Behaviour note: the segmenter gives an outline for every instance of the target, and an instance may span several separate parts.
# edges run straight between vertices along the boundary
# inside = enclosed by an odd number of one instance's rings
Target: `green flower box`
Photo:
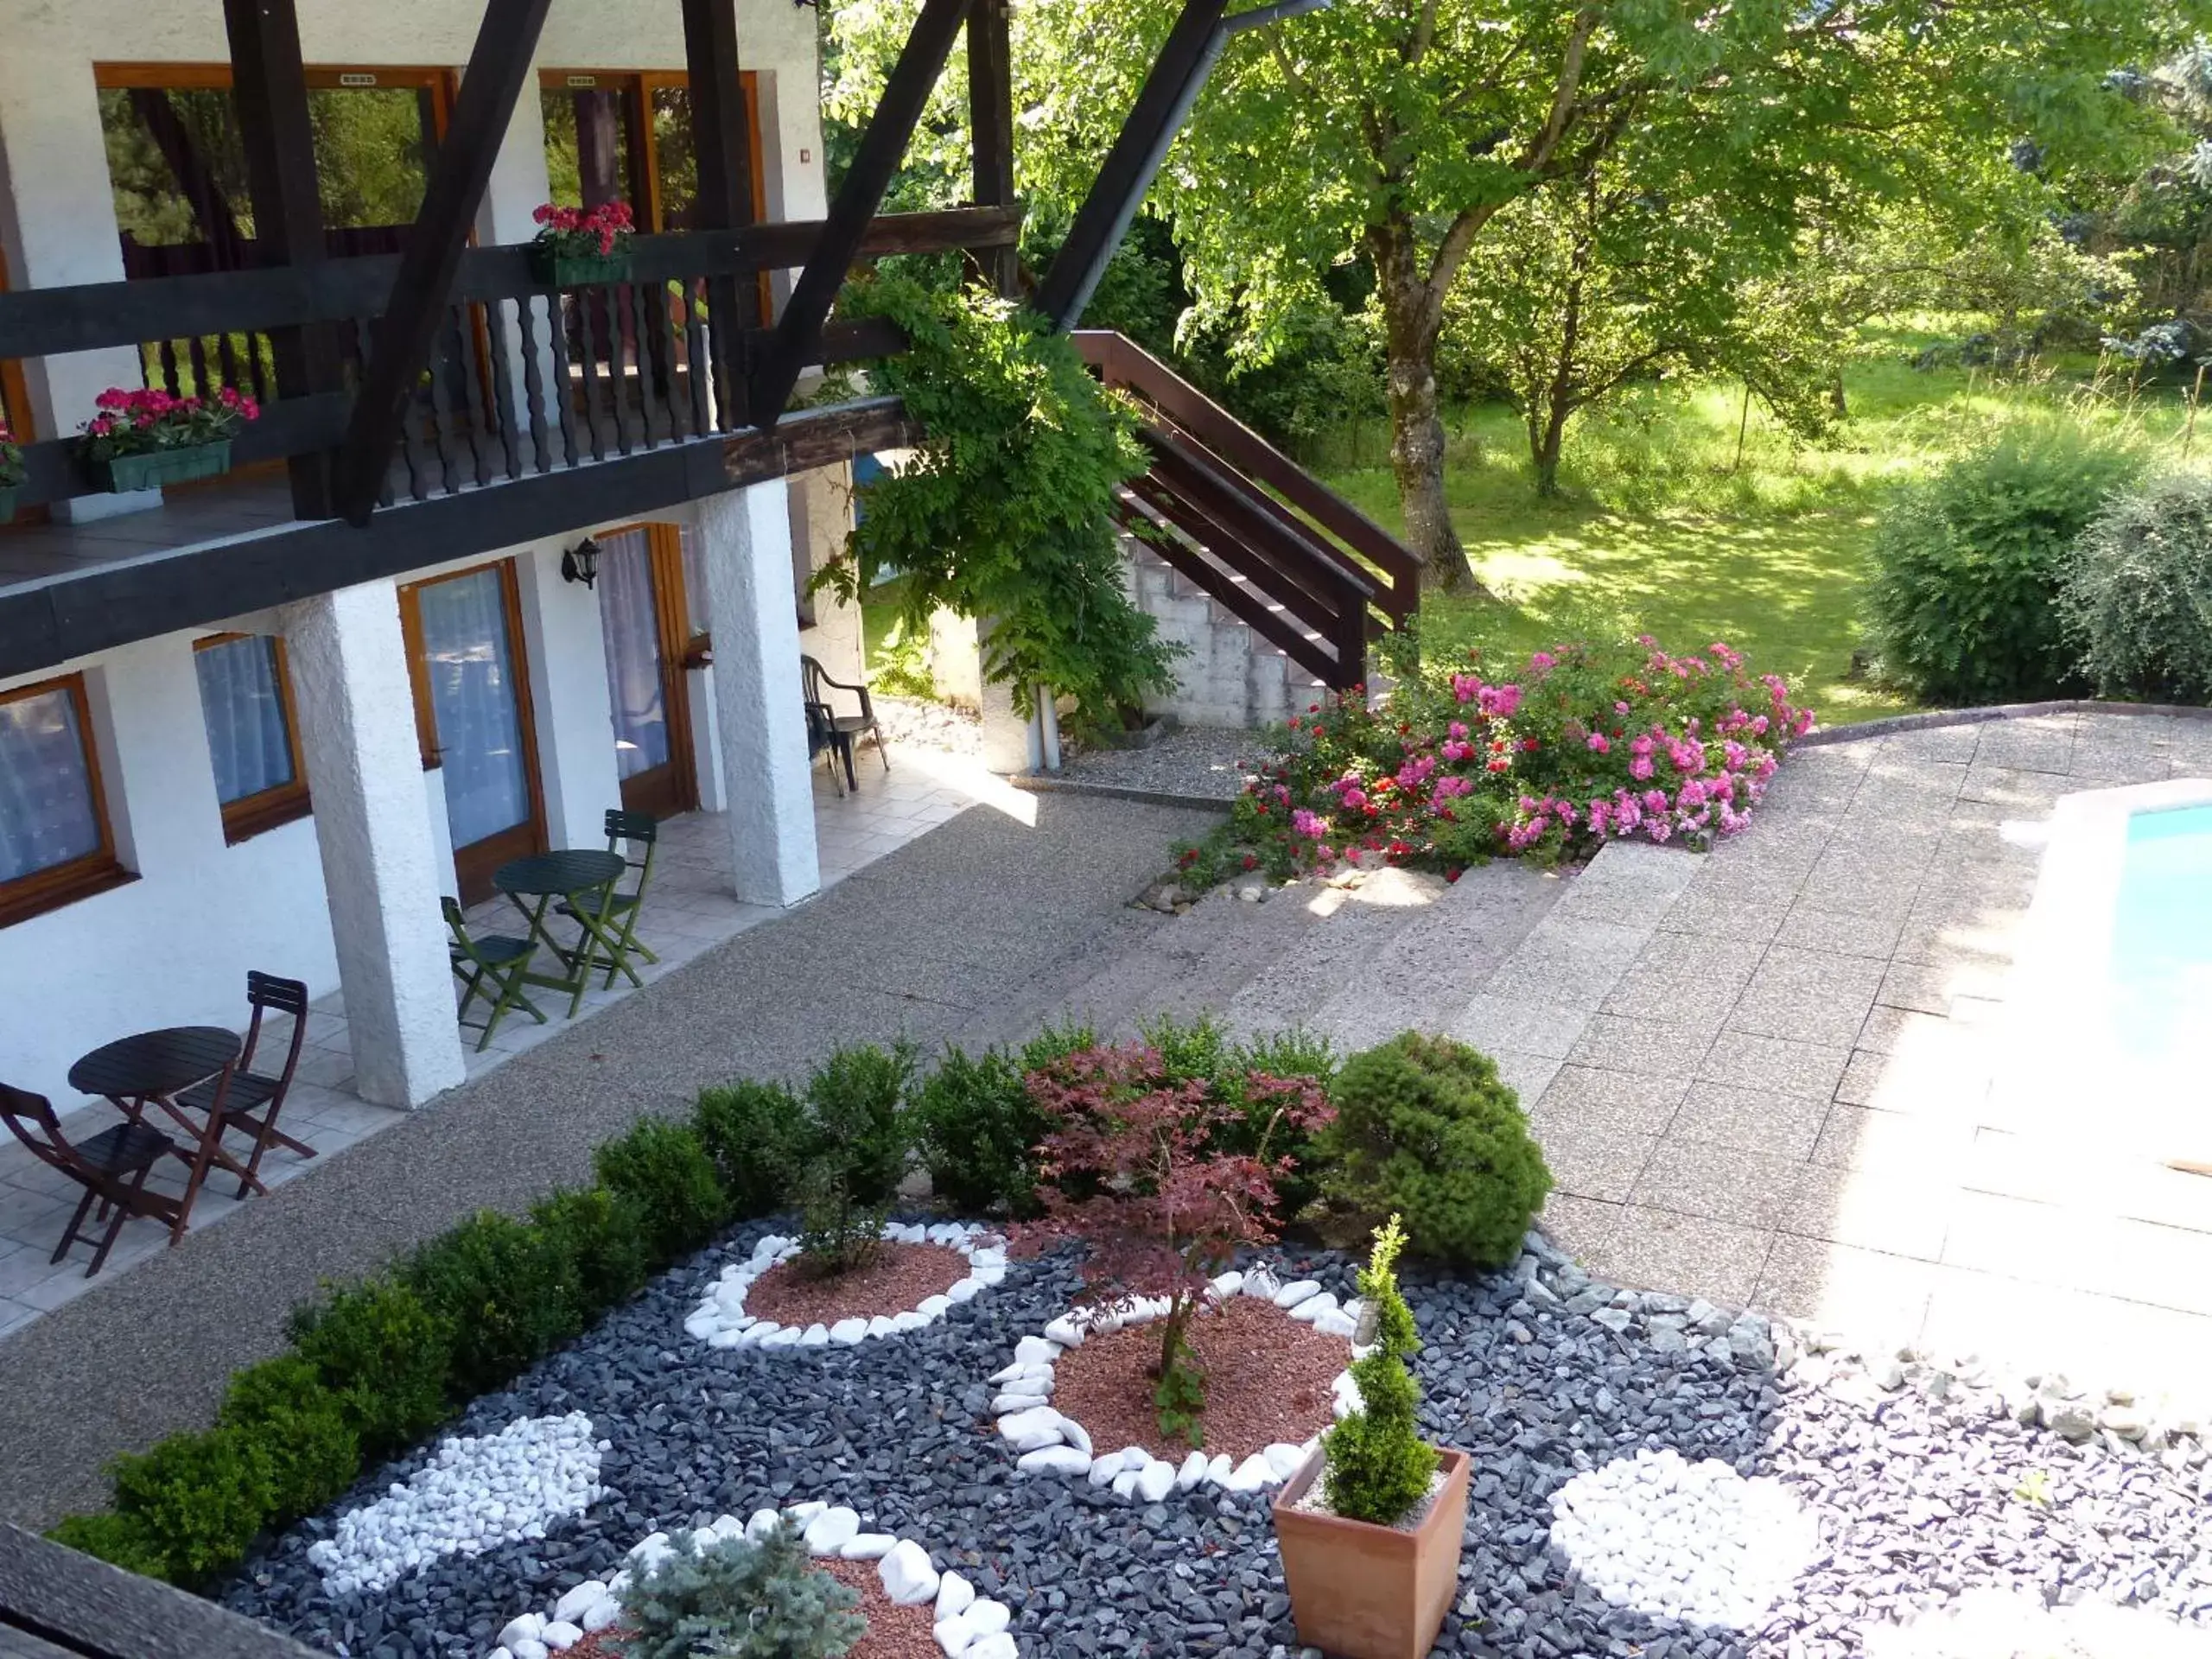
[[[148,451],[88,461],[86,466],[92,481],[104,491],[118,493],[141,491],[219,476],[231,469],[232,442],[227,438],[211,442]]]
[[[0,486],[0,524],[4,524],[13,519],[18,486]]]
[[[531,245],[529,261],[534,278],[543,285],[562,289],[613,283],[628,280],[632,261],[627,251],[605,255],[564,255],[543,245]]]

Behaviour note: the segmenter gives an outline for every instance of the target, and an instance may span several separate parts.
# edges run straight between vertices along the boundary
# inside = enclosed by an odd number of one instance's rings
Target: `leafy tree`
[[[1732,212],[1737,232],[1786,250],[1821,213],[1853,200],[1937,194],[1955,162],[2025,138],[2049,157],[2101,147],[2142,127],[2145,111],[2107,88],[2108,72],[2184,41],[2204,0],[2049,0],[2029,8],[2001,0],[1856,0],[1802,7],[1770,0],[1369,0],[1243,32],[1230,45],[1154,190],[1186,253],[1198,320],[1234,316],[1262,356],[1281,346],[1273,331],[1334,265],[1364,258],[1377,277],[1397,482],[1408,536],[1442,585],[1464,588],[1471,578],[1446,505],[1437,362],[1448,296],[1508,207],[1548,188],[1584,186],[1630,149],[1663,182],[1693,175]],[[1062,0],[1015,9],[1014,53],[1025,197],[1039,203],[1080,195],[1178,8],[1175,0]],[[834,23],[842,48],[837,100],[869,99],[912,15],[903,0],[849,0]],[[946,103],[932,131],[957,131],[956,105]]]

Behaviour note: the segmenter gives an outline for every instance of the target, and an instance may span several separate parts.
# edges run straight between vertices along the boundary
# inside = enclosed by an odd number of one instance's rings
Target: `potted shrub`
[[[111,387],[97,398],[99,414],[86,424],[76,450],[92,482],[105,491],[125,493],[217,476],[230,469],[232,441],[245,424],[258,418],[259,408],[254,399],[226,386],[212,397],[179,397],[159,389],[129,390]]]
[[[22,450],[4,420],[0,420],[0,524],[5,524],[12,518],[16,491],[26,478]]]
[[[535,209],[532,218],[541,227],[529,247],[530,266],[537,282],[553,288],[569,288],[620,282],[629,275],[634,220],[628,203],[617,200],[588,210],[545,203]]]
[[[1286,1485],[1273,1506],[1281,1554],[1300,1641],[1347,1659],[1425,1659],[1454,1595],[1468,1500],[1469,1458],[1464,1452],[1433,1447],[1421,1438],[1416,1418],[1418,1389],[1403,1360],[1417,1342],[1412,1316],[1397,1289],[1394,1267],[1405,1237],[1395,1217],[1381,1230],[1359,1285],[1374,1324],[1371,1350],[1351,1367],[1363,1406],[1328,1431],[1319,1451]]]

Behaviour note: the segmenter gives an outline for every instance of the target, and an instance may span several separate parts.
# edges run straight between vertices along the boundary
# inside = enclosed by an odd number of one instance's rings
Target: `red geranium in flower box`
[[[76,452],[93,482],[105,491],[124,493],[218,476],[230,469],[232,441],[248,423],[259,418],[259,406],[251,397],[226,386],[209,397],[178,397],[160,389],[109,388],[96,399],[100,412],[84,426]]]
[[[541,227],[529,248],[532,273],[540,283],[551,287],[569,288],[619,282],[628,276],[634,220],[628,203],[617,200],[588,210],[546,203],[535,209],[532,218]]]

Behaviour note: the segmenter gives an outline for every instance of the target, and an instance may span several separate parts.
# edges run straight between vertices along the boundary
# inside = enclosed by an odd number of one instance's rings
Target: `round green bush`
[[[656,1262],[671,1262],[703,1246],[717,1235],[728,1218],[728,1200],[716,1176],[715,1166],[699,1136],[689,1126],[652,1116],[641,1117],[624,1135],[602,1143],[594,1153],[594,1168],[601,1182],[617,1196],[632,1200],[648,1223],[648,1242]]]
[[[598,1186],[557,1191],[531,1206],[530,1218],[560,1264],[572,1300],[587,1321],[604,1310],[627,1300],[645,1285],[652,1274],[646,1218],[635,1200]]]
[[[165,1580],[170,1575],[168,1554],[140,1518],[110,1511],[67,1516],[45,1535],[53,1541],[142,1576]]]
[[[118,1511],[137,1523],[144,1537],[159,1541],[169,1580],[188,1586],[200,1584],[235,1565],[272,1515],[274,1477],[268,1452],[255,1436],[236,1427],[220,1427],[205,1433],[172,1435],[142,1454],[123,1456],[112,1465]]]
[[[1452,1040],[1409,1032],[1347,1058],[1329,1087],[1338,1117],[1319,1138],[1325,1193],[1333,1202],[1370,1219],[1402,1216],[1412,1252],[1457,1265],[1496,1267],[1516,1258],[1531,1220],[1550,1191],[1551,1177],[1512,1092],[1486,1055]]]
[[[264,1362],[233,1374],[219,1414],[219,1424],[240,1431],[261,1446],[270,1464],[271,1507],[278,1516],[289,1517],[317,1512],[345,1491],[360,1469],[360,1442],[342,1400],[327,1387],[315,1366],[296,1354]]]
[[[2037,700],[2069,694],[2080,686],[2056,605],[2073,542],[2112,495],[2132,481],[2143,464],[2137,452],[2064,425],[2015,431],[1902,493],[1882,518],[1872,547],[1874,572],[1867,591],[1869,627],[1885,675],[1932,703],[1964,706]]]
[[[442,1326],[448,1336],[447,1392],[457,1407],[505,1384],[560,1343],[579,1333],[586,1321],[564,1261],[547,1235],[506,1215],[486,1210],[423,1244],[400,1264],[399,1276]]]
[[[2113,498],[2077,538],[2064,572],[2062,610],[2069,634],[2081,646],[2082,670],[2102,696],[2171,703],[2203,704],[2212,701],[2212,477],[2177,474],[2154,479]]]
[[[334,1289],[324,1302],[300,1308],[293,1316],[291,1333],[296,1348],[341,1399],[367,1458],[379,1458],[411,1445],[445,1416],[449,1332],[414,1293],[404,1286],[381,1279]]]
[[[996,1048],[973,1058],[957,1047],[950,1047],[938,1068],[918,1088],[913,1108],[919,1146],[935,1194],[966,1213],[984,1213],[1000,1205],[1018,1218],[1039,1213],[1037,1146],[1051,1125],[1027,1093],[1024,1073],[1011,1056]]]
[[[790,1206],[798,1172],[806,1159],[814,1131],[804,1105],[793,1090],[781,1083],[745,1080],[702,1091],[692,1121],[692,1128],[708,1153],[736,1219],[755,1219]]]

